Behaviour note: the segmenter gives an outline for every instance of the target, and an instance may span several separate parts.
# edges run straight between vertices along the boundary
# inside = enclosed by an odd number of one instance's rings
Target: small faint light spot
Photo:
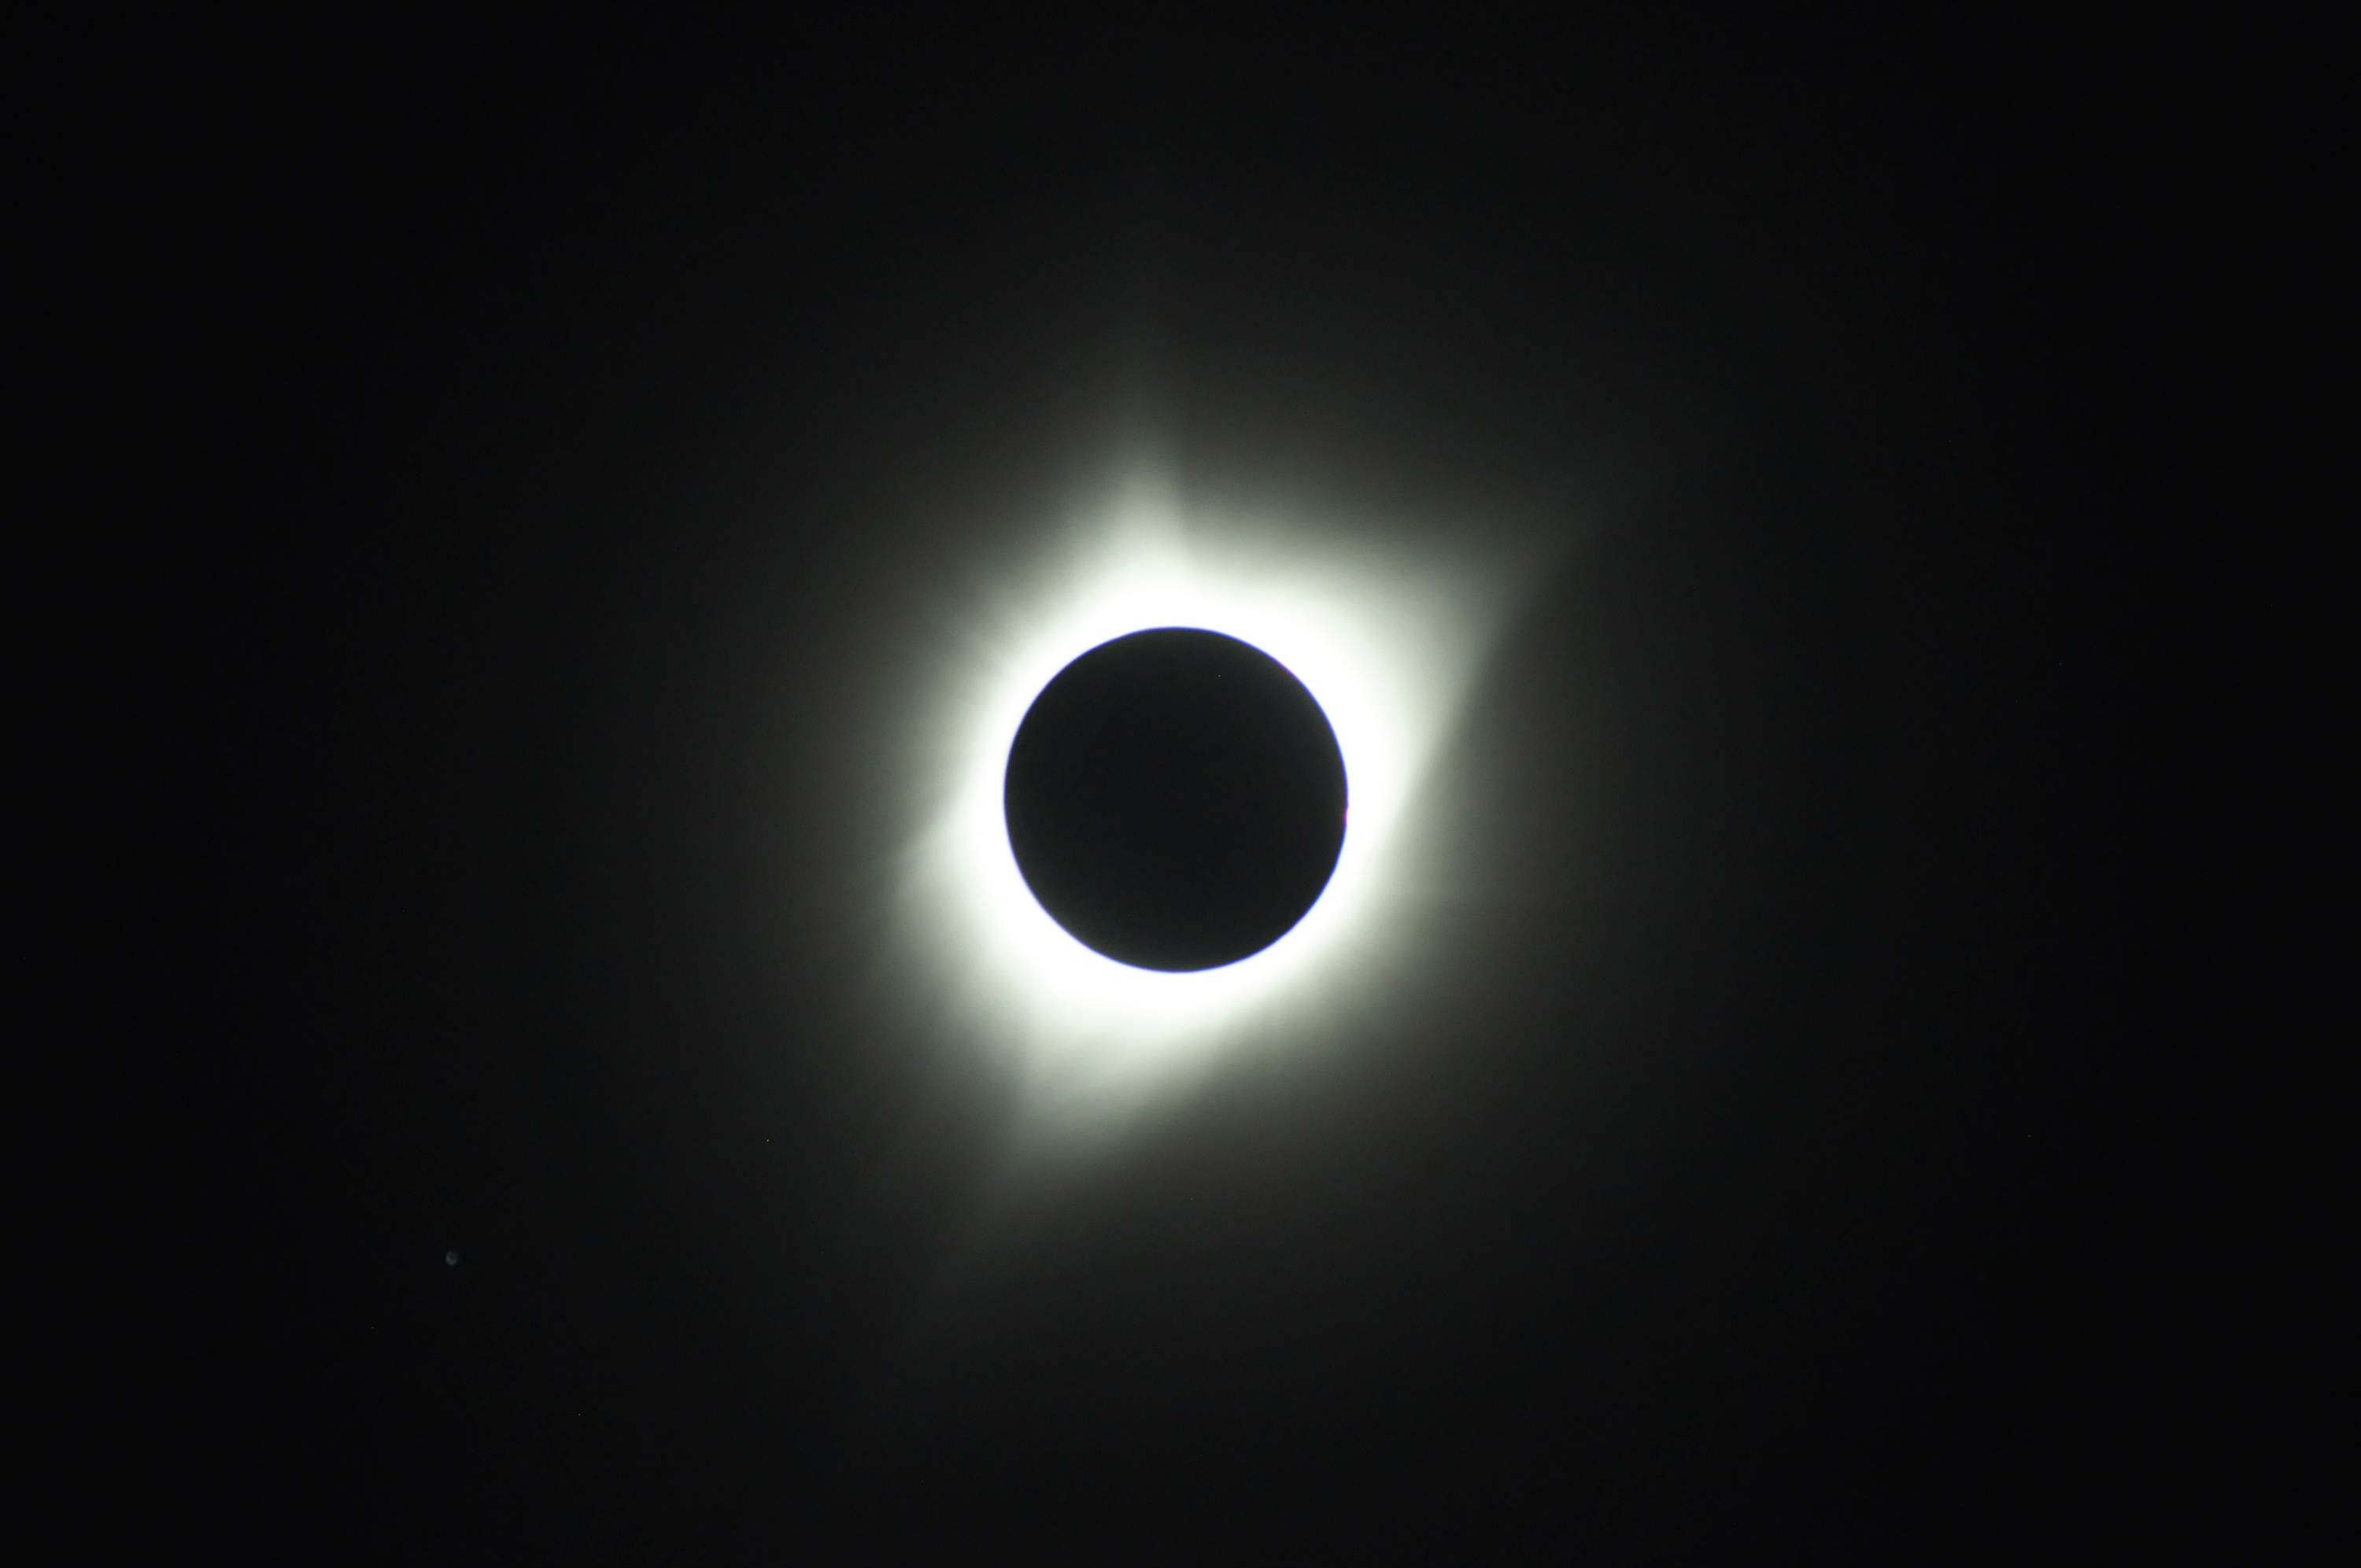
[[[454,1249],[445,1253],[444,1261],[449,1266],[456,1266],[459,1260],[459,1254]]]

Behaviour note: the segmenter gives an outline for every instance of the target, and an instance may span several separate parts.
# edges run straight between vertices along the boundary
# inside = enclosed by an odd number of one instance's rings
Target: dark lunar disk
[[[1036,698],[1012,745],[1005,787],[1005,809],[1015,858],[1035,896],[1061,927],[1093,949],[1130,965],[1159,970],[1198,970],[1234,962],[1267,947],[1293,927],[1322,894],[1342,848],[1347,782],[1336,738],[1314,698],[1285,667],[1246,642],[1204,630],[1168,628],[1137,632],[1095,647],[1067,666]]]

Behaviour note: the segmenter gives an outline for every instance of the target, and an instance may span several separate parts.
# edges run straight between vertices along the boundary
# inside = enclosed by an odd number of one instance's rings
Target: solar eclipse
[[[1457,804],[1429,770],[1530,561],[1466,531],[1448,554],[1398,524],[1186,503],[1149,473],[1134,472],[984,585],[929,640],[906,713],[909,774],[922,783],[899,877],[906,998],[945,1030],[1014,1064],[1028,1098],[1060,1125],[1108,1089],[1123,1103],[1235,1047],[1312,1048],[1357,1016],[1400,1004],[1421,969],[1426,883],[1464,874],[1426,830]]]

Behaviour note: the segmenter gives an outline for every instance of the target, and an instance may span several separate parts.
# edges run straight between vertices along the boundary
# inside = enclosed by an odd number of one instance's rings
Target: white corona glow
[[[1336,532],[1235,518],[1185,517],[1169,499],[1136,495],[1080,527],[1071,543],[994,604],[944,661],[922,746],[937,788],[906,867],[906,906],[956,1021],[1014,1053],[1036,1089],[1057,1100],[1164,1078],[1265,1024],[1311,1024],[1385,977],[1386,927],[1400,924],[1401,839],[1427,762],[1500,615],[1499,579],[1465,557],[1446,562]],[[1015,861],[1004,818],[1004,772],[1016,732],[1040,690],[1077,656],[1116,637],[1162,626],[1198,628],[1231,635],[1268,653],[1303,683],[1327,717],[1345,762],[1348,828],[1328,886],[1298,925],[1265,949],[1219,969],[1175,973],[1132,968],[1091,950],[1061,928],[1037,902]]]

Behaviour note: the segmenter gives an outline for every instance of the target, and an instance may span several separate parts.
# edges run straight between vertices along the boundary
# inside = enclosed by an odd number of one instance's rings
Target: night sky
[[[71,720],[71,940],[94,960],[73,1034],[98,1082],[54,1288],[96,1334],[59,1439],[108,1478],[82,1529],[135,1531],[189,1561],[959,1562],[1009,1549],[1164,1561],[1989,1562],[2073,1556],[2302,1518],[2241,1480],[2256,1373],[2225,1305],[2252,1275],[2219,1153],[2251,1115],[2242,866],[2271,829],[2240,797],[2249,699],[2228,652],[2266,602],[2252,527],[2218,509],[2278,186],[2235,149],[2215,42],[1933,8],[1572,26],[1552,12],[1414,33],[1360,16],[1122,8],[1124,22],[780,6],[765,25],[185,21],[56,43],[31,241],[73,367],[29,428],[76,433],[57,514],[98,564],[98,591],[60,643],[93,693]],[[1172,503],[1378,561],[1492,570],[1501,585],[1397,840],[1392,902],[1324,960],[1323,1011],[1248,1029],[1081,1133],[1060,1128],[954,973],[958,935],[906,876],[962,663],[1068,539],[1146,474]],[[2246,136],[2302,136],[2303,103]]]

